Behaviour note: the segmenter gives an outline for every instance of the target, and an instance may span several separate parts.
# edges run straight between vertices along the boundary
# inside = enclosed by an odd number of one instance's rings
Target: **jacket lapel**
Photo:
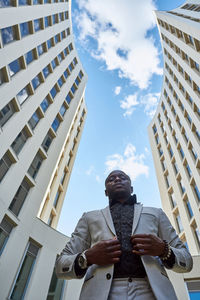
[[[116,234],[112,218],[109,207],[108,205],[107,207],[101,210],[102,213],[109,228],[114,235],[116,235]]]
[[[134,207],[134,215],[133,222],[132,231],[132,235],[133,235],[136,229],[141,213],[143,206],[142,204],[135,204]]]

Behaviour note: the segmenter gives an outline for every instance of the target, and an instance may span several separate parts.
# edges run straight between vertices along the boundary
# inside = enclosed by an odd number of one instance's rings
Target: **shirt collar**
[[[121,203],[123,205],[135,205],[133,204],[137,203],[137,199],[136,194],[131,195],[124,203]],[[110,207],[117,203],[119,203],[121,202],[119,202],[115,199],[110,199],[109,205]]]

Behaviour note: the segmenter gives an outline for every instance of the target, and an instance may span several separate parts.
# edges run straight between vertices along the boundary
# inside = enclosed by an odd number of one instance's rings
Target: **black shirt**
[[[110,209],[115,229],[117,237],[120,243],[122,253],[120,257],[120,261],[114,265],[114,278],[135,277],[142,278],[146,276],[146,273],[142,262],[140,256],[132,253],[132,249],[133,247],[130,238],[131,238],[133,221],[134,215],[134,203],[136,203],[136,195],[132,195],[128,200],[123,203],[115,201],[110,201]]]

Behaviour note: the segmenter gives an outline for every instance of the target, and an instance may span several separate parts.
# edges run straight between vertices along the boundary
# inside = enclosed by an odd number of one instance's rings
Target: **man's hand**
[[[150,234],[137,234],[131,236],[131,242],[133,246],[133,253],[139,255],[144,255],[159,256],[163,254],[165,250],[165,243],[158,237],[154,235]]]
[[[107,240],[99,242],[85,252],[86,257],[88,262],[88,265],[96,264],[99,265],[107,265],[117,263],[120,259],[121,252],[120,247],[121,249],[119,241],[116,239],[109,239],[111,240]]]

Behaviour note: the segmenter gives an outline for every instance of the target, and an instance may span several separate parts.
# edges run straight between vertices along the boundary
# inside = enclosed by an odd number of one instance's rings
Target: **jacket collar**
[[[110,209],[108,205],[107,207],[101,210],[102,213],[104,217],[107,224],[107,225],[113,234],[113,235],[117,235],[116,234],[112,218],[110,211]],[[134,215],[132,229],[132,233],[133,235],[135,231],[140,217],[143,205],[139,203],[136,203],[134,206]]]

